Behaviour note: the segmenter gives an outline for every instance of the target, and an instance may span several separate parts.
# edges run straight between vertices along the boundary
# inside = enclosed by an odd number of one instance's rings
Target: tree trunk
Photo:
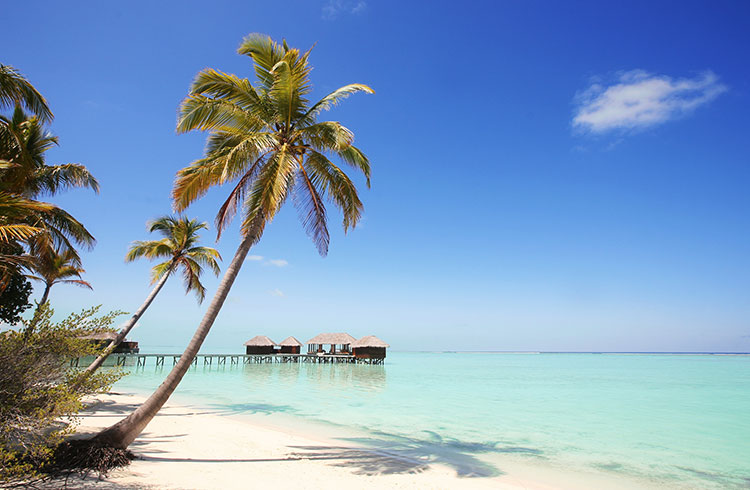
[[[45,289],[42,297],[38,305],[37,310],[48,300],[49,294],[52,284],[48,283],[46,283]]]
[[[126,449],[144,429],[170,397],[191,365],[203,342],[214,322],[230,290],[251,247],[256,239],[251,234],[247,234],[242,240],[234,257],[226,271],[219,285],[214,297],[193,337],[181,357],[168,376],[156,390],[142,405],[126,418],[99,433],[94,439],[111,446]]]
[[[24,337],[28,339],[35,329],[38,321],[42,305],[46,303],[48,299],[51,287],[54,284],[45,282],[45,289],[41,298],[38,303],[31,321],[25,329],[24,332]]]
[[[107,358],[120,344],[126,337],[146,310],[148,308],[164,285],[173,269],[170,268],[162,277],[141,306],[123,326],[117,336],[97,358],[92,364],[88,366],[82,375],[87,376],[96,371],[103,363]]]

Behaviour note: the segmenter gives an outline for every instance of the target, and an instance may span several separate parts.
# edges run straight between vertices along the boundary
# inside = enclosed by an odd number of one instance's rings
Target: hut
[[[357,340],[347,333],[322,333],[305,342],[308,346],[308,353],[325,353],[323,346],[326,345],[330,345],[329,354],[350,354],[351,350],[350,345]]]
[[[278,353],[287,354],[300,354],[302,344],[299,340],[292,336],[290,336],[278,344],[280,348]]]
[[[80,338],[92,341],[94,343],[99,347],[103,348],[109,345],[118,335],[117,333],[110,331],[103,331],[81,336]],[[115,349],[112,353],[125,354],[135,354],[139,353],[139,346],[138,342],[126,339],[124,339]]]
[[[276,344],[269,338],[265,336],[260,335],[254,337],[243,344],[246,346],[246,354],[252,355],[255,354],[274,354],[274,348]]]
[[[386,348],[390,347],[389,345],[380,339],[373,335],[369,335],[357,340],[350,345],[353,351],[353,355],[357,358],[366,359],[384,359],[386,356]]]

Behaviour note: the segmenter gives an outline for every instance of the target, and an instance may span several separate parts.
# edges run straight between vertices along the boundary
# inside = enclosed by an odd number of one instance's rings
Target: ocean
[[[553,480],[557,471],[562,482],[578,476],[626,488],[750,488],[750,356],[738,355],[433,353],[389,352],[385,365],[301,364],[196,365],[187,373],[172,399],[176,402],[211,410],[219,414],[268,420],[276,424],[312,424],[347,442],[384,451],[411,461],[445,464],[467,479],[499,476],[520,465],[533,473],[537,469]],[[114,390],[148,394],[162,381],[172,366],[154,367],[152,358],[146,367],[128,367],[129,375],[117,383]]]

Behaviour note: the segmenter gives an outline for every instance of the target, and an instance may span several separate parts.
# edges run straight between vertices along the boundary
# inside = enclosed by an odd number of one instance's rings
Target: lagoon
[[[173,396],[174,402],[213,410],[222,414],[268,420],[278,425],[313,426],[346,441],[411,459],[447,465],[466,478],[488,478],[522,467],[571,482],[571,475],[641,488],[748,488],[750,479],[750,357],[721,355],[437,353],[391,352],[383,366],[338,364],[271,364],[195,366],[189,371]],[[134,368],[113,389],[147,394],[161,382],[171,367],[158,368],[150,366]]]

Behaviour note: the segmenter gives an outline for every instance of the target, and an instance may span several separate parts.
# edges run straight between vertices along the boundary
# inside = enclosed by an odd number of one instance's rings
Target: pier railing
[[[280,354],[199,354],[191,361],[195,365],[228,365],[254,364],[269,363],[311,363],[324,364],[328,363],[373,364],[383,364],[384,359],[357,358],[352,355],[336,354]],[[113,358],[115,366],[133,365],[138,366],[146,366],[149,359],[154,359],[156,367],[163,366],[171,360],[171,364],[175,365],[180,358],[181,354],[111,354],[109,358]],[[80,358],[70,360],[71,367],[85,367],[81,362]],[[202,362],[198,361],[202,357]]]

